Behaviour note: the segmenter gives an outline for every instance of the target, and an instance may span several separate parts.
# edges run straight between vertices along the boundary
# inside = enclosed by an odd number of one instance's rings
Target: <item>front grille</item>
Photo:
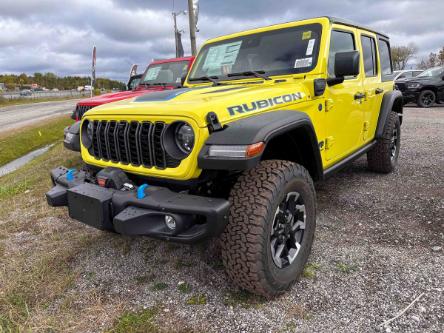
[[[178,167],[181,161],[171,156],[165,151],[162,140],[163,134],[167,127],[166,123],[160,122],[151,122],[145,121],[141,122],[133,121],[129,122],[125,121],[115,121],[95,120],[93,123],[93,134],[92,145],[89,151],[95,158],[116,163],[119,162],[136,166],[143,166],[149,168],[154,167],[162,169]]]
[[[78,119],[81,119],[86,112],[90,110],[94,106],[82,105],[77,105],[75,110],[75,114],[76,114]]]

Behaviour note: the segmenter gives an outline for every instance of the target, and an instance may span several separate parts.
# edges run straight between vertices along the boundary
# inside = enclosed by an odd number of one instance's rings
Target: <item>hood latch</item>
[[[210,112],[206,115],[206,119],[208,127],[210,133],[217,131],[223,130],[223,127],[219,121],[216,113],[214,112]]]

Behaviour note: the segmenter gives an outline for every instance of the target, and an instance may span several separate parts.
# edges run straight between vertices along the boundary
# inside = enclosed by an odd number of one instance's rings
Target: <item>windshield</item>
[[[310,72],[316,65],[317,61],[322,28],[320,24],[311,24],[242,36],[205,45],[199,53],[188,80],[194,81],[207,77],[215,77],[225,79],[235,79],[240,77],[230,77],[230,74],[250,72],[261,72],[270,75]]]
[[[180,85],[182,76],[185,76],[188,70],[189,61],[177,61],[175,62],[170,62],[158,64],[153,64],[149,66],[144,74],[140,83],[142,84],[157,85]]]
[[[419,77],[433,77],[438,76],[442,74],[444,74],[444,67],[434,67],[436,68],[431,68],[425,71],[418,75],[416,76]]]

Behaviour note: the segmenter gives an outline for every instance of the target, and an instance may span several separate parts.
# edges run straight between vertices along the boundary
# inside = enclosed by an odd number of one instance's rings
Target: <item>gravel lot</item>
[[[272,301],[266,301],[237,290],[227,281],[220,260],[210,244],[191,246],[170,244],[145,238],[130,238],[96,231],[64,217],[42,217],[33,222],[46,229],[46,235],[16,233],[9,241],[7,247],[17,251],[32,248],[46,237],[74,230],[93,233],[94,240],[69,266],[77,275],[64,297],[71,296],[78,315],[69,325],[71,330],[96,332],[109,328],[123,310],[138,310],[155,306],[159,309],[154,322],[164,331],[214,332],[444,332],[444,178],[444,108],[429,109],[405,108],[399,165],[395,173],[388,175],[373,174],[367,171],[365,158],[360,159],[347,169],[317,186],[318,204],[318,227],[312,254],[305,274],[286,295]],[[419,300],[400,317],[384,327],[379,326],[408,306],[419,295]],[[56,299],[44,310],[48,314],[61,310],[62,302]],[[99,311],[91,311],[91,298],[100,307]],[[10,215],[26,220],[26,211]]]

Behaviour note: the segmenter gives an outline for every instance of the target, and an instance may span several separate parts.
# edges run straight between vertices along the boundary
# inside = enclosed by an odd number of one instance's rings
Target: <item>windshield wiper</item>
[[[254,76],[258,78],[261,78],[265,80],[271,80],[271,78],[269,76],[265,75],[265,71],[259,70],[261,71],[248,71],[236,73],[231,73],[227,75],[228,77],[243,76]]]
[[[216,76],[201,76],[203,77],[194,78],[190,78],[189,81],[209,81],[213,83],[213,86],[221,85],[220,81],[219,83],[219,78]]]
[[[140,82],[139,85],[149,86],[153,85],[152,84],[144,82]]]

